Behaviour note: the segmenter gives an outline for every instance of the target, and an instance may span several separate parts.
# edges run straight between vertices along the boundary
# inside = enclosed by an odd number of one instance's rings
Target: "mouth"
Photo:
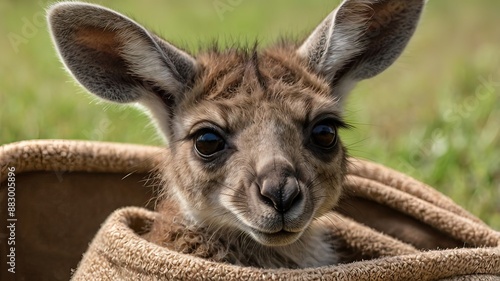
[[[288,245],[293,243],[299,239],[303,232],[304,231],[296,232],[292,232],[284,230],[279,230],[281,231],[271,233],[265,232],[251,228],[250,234],[256,241],[266,246],[283,246]]]

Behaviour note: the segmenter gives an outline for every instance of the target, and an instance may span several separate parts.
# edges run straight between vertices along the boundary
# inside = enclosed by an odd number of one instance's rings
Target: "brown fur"
[[[223,51],[213,48],[194,57],[170,44],[126,17],[103,7],[77,2],[58,3],[49,10],[49,22],[55,44],[67,68],[83,86],[96,95],[114,102],[138,102],[147,108],[169,144],[163,163],[158,169],[162,183],[162,192],[157,210],[162,216],[154,222],[146,238],[153,242],[180,252],[222,262],[266,268],[300,268],[336,264],[339,260],[339,248],[325,225],[342,192],[342,184],[346,170],[346,151],[338,137],[338,130],[345,127],[342,117],[342,99],[359,80],[373,76],[384,70],[399,56],[415,29],[424,0],[344,0],[313,32],[301,45],[283,42],[262,50],[258,48],[232,48]],[[217,144],[217,150],[209,156],[199,152],[198,141],[201,146]],[[318,145],[317,138],[328,140],[326,145]]]
[[[220,197],[230,189],[249,190],[258,172],[259,155],[272,153],[281,154],[290,159],[300,172],[307,193],[317,217],[331,210],[340,195],[340,184],[346,169],[345,151],[340,143],[332,156],[321,159],[303,150],[304,137],[302,131],[316,115],[328,113],[338,118],[338,125],[343,126],[337,101],[330,95],[327,82],[310,70],[305,60],[297,56],[289,46],[277,46],[260,53],[254,51],[232,50],[199,54],[198,60],[202,66],[202,71],[197,77],[192,88],[179,103],[173,119],[178,134],[170,145],[171,152],[161,168],[165,197],[170,199],[168,204],[160,204],[158,212],[170,215],[163,220],[156,221],[147,239],[178,251],[214,260],[263,267],[300,267],[286,253],[297,246],[278,249],[257,244],[233,222],[234,218],[224,210],[220,210]],[[189,162],[193,161],[189,128],[206,119],[216,123],[227,132],[238,133],[233,142],[240,144],[238,151],[225,160],[229,165],[222,164],[213,169],[206,170]],[[179,200],[179,194],[190,202],[180,214],[172,221],[171,204]],[[232,203],[235,207],[234,213],[243,213],[244,204],[250,196],[242,192],[243,198]],[[277,136],[271,132],[265,136],[261,129],[273,121],[280,125],[274,129],[281,130]],[[266,142],[256,145],[252,138],[260,135]],[[327,232],[320,234],[325,242],[331,240]],[[306,244],[308,238],[305,234],[297,245]],[[283,151],[276,150],[276,146],[281,146]],[[186,218],[183,213],[192,215]],[[206,217],[204,213],[214,217]]]

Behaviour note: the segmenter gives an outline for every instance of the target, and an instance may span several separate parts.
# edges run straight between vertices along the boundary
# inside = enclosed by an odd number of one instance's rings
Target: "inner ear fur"
[[[91,92],[105,99],[117,102],[128,102],[139,101],[146,95],[150,94],[167,93],[173,96],[181,94],[195,75],[197,68],[195,60],[186,53],[161,39],[132,20],[124,16],[106,8],[91,4],[72,2],[57,3],[48,10],[48,19],[53,40],[63,63],[74,77],[86,88]],[[166,101],[165,97],[160,97],[160,101]]]
[[[335,96],[342,100],[358,81],[372,77],[383,71],[388,67],[400,56],[416,29],[424,5],[426,0],[344,0],[337,9],[330,13],[297,50],[298,54],[308,60],[310,66],[327,79],[331,85]]]
[[[378,74],[383,71],[388,67],[397,59],[404,49],[412,36],[416,28],[425,2],[421,0],[386,0],[384,1],[377,1],[364,11],[364,17],[369,19],[366,23],[366,30],[363,37],[360,41],[364,47],[362,51],[344,67],[343,71],[353,70],[353,79],[360,80],[370,78]],[[342,75],[341,71],[335,75],[338,80]],[[347,17],[350,15],[344,15],[340,12],[339,17]]]
[[[80,84],[93,94],[110,101],[121,103],[137,102],[145,106],[157,122],[161,130],[168,140],[172,137],[172,131],[169,120],[176,102],[189,88],[197,73],[199,68],[194,58],[144,28],[132,20],[124,16],[106,8],[91,4],[75,2],[63,2],[53,5],[48,11],[48,20],[53,41],[61,60],[69,71]]]

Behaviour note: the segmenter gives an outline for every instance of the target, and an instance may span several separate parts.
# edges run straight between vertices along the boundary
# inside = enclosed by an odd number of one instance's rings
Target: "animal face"
[[[320,77],[310,72],[305,61],[293,53],[293,49],[277,48],[260,53],[235,50],[200,55],[199,60],[204,70],[195,80],[193,87],[180,102],[173,115],[174,140],[170,145],[171,153],[165,165],[164,178],[166,185],[175,189],[174,196],[196,220],[217,227],[222,226],[242,230],[264,245],[278,245],[291,243],[299,237],[314,218],[332,209],[339,196],[346,163],[345,153],[338,135],[338,130],[344,126],[338,101],[330,95],[328,84]]]
[[[264,49],[258,47],[221,50],[213,48],[193,56],[175,47],[130,19],[106,8],[86,3],[71,2],[55,4],[49,11],[49,22],[54,42],[63,62],[74,78],[95,95],[113,102],[134,102],[142,104],[150,113],[168,142],[163,169],[164,193],[178,201],[185,215],[197,223],[213,229],[224,229],[247,234],[260,244],[268,246],[280,246],[292,244],[304,234],[313,220],[334,208],[342,190],[342,182],[346,169],[346,152],[339,138],[339,130],[345,126],[342,116],[342,104],[346,95],[358,81],[376,75],[388,67],[401,53],[414,31],[424,4],[424,0],[345,0],[300,44],[283,42]]]

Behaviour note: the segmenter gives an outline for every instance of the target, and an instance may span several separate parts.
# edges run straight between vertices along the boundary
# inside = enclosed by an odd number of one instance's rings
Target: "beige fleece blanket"
[[[153,211],[154,191],[158,187],[151,172],[166,151],[155,147],[93,142],[49,140],[21,142],[2,146],[0,150],[0,197],[2,222],[8,220],[7,198],[15,198],[15,231],[2,227],[0,235],[2,253],[10,253],[12,249],[7,243],[14,232],[15,273],[8,272],[10,265],[2,260],[7,256],[2,254],[0,280],[85,280],[500,280],[500,234],[435,190],[409,177],[379,165],[364,161],[353,159],[345,185],[347,192],[335,213],[323,221],[339,239],[346,250],[352,254],[352,261],[341,265],[297,270],[267,270],[216,263],[174,252],[148,242],[140,236],[147,232],[148,227],[159,215]],[[16,190],[7,188],[13,177]]]

